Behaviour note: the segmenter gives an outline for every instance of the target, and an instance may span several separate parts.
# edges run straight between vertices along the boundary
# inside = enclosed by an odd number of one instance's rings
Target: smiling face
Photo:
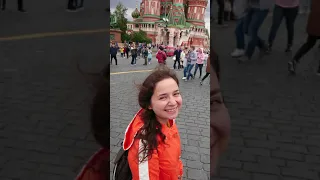
[[[154,92],[151,98],[151,104],[149,108],[153,110],[156,115],[157,119],[160,123],[164,124],[170,119],[174,119],[177,117],[182,105],[182,98],[180,94],[178,85],[174,79],[172,78],[167,78],[158,82],[155,87]]]

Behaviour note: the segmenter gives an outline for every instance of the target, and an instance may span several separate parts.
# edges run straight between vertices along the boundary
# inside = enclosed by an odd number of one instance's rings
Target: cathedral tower
[[[143,0],[141,4],[143,7],[144,11],[142,17],[144,22],[152,22],[156,21],[160,19],[160,9],[161,3],[160,5],[160,0]]]
[[[208,0],[189,0],[188,3],[187,18],[187,22],[188,22],[196,26],[205,26],[204,17],[205,17],[205,13],[208,2]]]

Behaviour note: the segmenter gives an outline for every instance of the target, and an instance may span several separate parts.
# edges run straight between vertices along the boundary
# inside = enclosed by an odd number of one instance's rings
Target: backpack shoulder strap
[[[123,155],[124,155],[128,154],[128,150],[125,150],[121,147],[117,154],[117,155],[114,161],[114,164],[117,164]]]

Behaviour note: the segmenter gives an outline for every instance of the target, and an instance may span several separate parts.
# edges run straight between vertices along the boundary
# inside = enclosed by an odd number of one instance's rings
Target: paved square
[[[80,169],[88,159],[99,147],[92,138],[89,126],[89,108],[93,92],[86,80],[76,69],[76,60],[80,61],[82,68],[86,71],[98,72],[106,63],[107,56],[106,49],[109,43],[105,41],[106,33],[98,33],[94,34],[88,34],[7,41],[0,41],[0,180],[67,180],[74,179]],[[106,3],[94,4],[89,1],[85,2],[85,10],[77,13],[65,13],[66,1],[47,1],[36,0],[24,2],[28,13],[16,13],[16,1],[9,1],[5,12],[1,11],[0,20],[1,24],[0,37],[17,36],[22,34],[105,28],[109,25],[105,21],[106,14],[104,10]]]
[[[292,55],[284,53],[287,39],[285,26],[283,21],[278,33],[272,53],[260,59],[256,56],[246,64],[239,64],[229,55],[235,46],[234,24],[229,24],[229,28],[224,29],[214,28],[213,39],[220,56],[222,68],[222,88],[226,103],[230,111],[232,126],[232,136],[230,146],[221,161],[221,165],[218,171],[219,175],[216,179],[232,180],[319,180],[320,176],[320,110],[320,77],[315,75],[320,58],[316,47],[304,57],[298,67],[297,76],[288,76],[287,63]],[[300,15],[297,19],[295,30],[295,37],[293,49],[294,54],[307,39],[306,28],[307,16]],[[264,23],[259,34],[266,40],[272,20],[269,16]],[[256,55],[260,51],[256,48]]]

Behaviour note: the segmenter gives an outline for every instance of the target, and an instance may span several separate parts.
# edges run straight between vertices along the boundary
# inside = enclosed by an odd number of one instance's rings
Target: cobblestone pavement
[[[99,147],[92,138],[88,122],[89,113],[88,111],[92,96],[92,92],[86,80],[76,69],[76,60],[80,61],[82,68],[86,71],[98,72],[106,62],[106,48],[108,44],[105,40],[106,35],[102,33],[94,34],[67,36],[54,37],[13,41],[0,41],[0,154],[0,180],[67,180],[74,179],[82,166]],[[39,0],[34,1],[25,1],[26,8],[29,12],[25,14],[15,12],[16,6],[16,1],[8,1],[8,11],[0,13],[0,21],[2,25],[0,29],[0,37],[20,35],[22,34],[102,28],[108,27],[102,15],[104,4],[93,4],[88,1],[83,12],[75,13],[65,13],[65,4],[57,1],[43,2]],[[88,17],[96,20],[90,23]]]
[[[183,106],[178,118],[177,119],[177,123],[181,138],[182,146],[182,156],[184,167],[184,179],[197,179],[206,180],[209,176],[209,152],[209,136],[210,138],[209,127],[209,78],[207,78],[202,86],[200,86],[198,77],[196,79],[187,82],[183,81],[180,82],[180,88],[183,98]],[[111,158],[112,162],[121,145],[124,135],[125,129],[139,108],[137,97],[138,91],[135,85],[141,83],[150,72],[138,72],[140,73],[117,74],[111,75],[111,95],[110,99],[111,107],[111,135],[110,133]],[[143,67],[143,60],[137,61],[137,67],[131,67],[130,64],[131,60],[119,58],[118,66],[112,65],[111,68],[111,72],[120,71],[135,71],[143,69],[153,69],[156,65],[156,59],[152,60],[153,64]],[[172,62],[169,57],[167,61],[169,67],[172,67]],[[181,80],[183,71],[177,71],[180,80]],[[111,162],[111,171],[114,166]]]
[[[221,165],[218,171],[219,176],[215,179],[225,180],[320,180],[320,174],[320,100],[320,78],[314,74],[318,65],[319,53],[315,59],[316,48],[302,59],[301,65],[299,63],[297,77],[289,76],[287,72],[287,63],[292,55],[284,53],[286,42],[286,35],[284,22],[279,30],[272,54],[259,59],[258,52],[251,62],[244,64],[238,64],[236,60],[232,59],[229,54],[235,46],[234,31],[234,24],[230,24],[229,28],[222,29],[214,28],[213,39],[216,48],[222,62],[222,87],[224,96],[232,118],[232,139],[228,150],[221,160]],[[307,37],[305,29],[307,20],[306,16],[300,15],[296,23],[296,34],[293,52],[295,53]],[[272,19],[268,18],[265,22],[260,33],[262,38],[266,39]]]

